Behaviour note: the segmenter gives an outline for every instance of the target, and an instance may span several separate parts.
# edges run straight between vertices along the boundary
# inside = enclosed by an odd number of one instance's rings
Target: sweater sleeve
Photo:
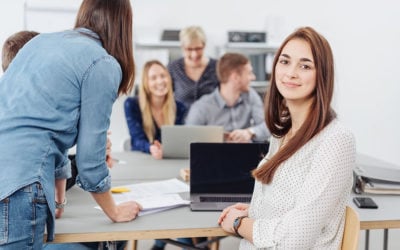
[[[131,144],[132,150],[140,151],[150,153],[150,143],[144,131],[142,124],[142,119],[138,101],[137,98],[130,97],[125,100],[124,107],[125,114],[130,135],[131,139]]]
[[[270,137],[270,133],[266,125],[264,113],[264,109],[262,100],[258,94],[255,90],[251,88],[249,92],[249,99],[250,101],[252,118],[254,123],[252,127],[253,130],[255,134],[255,136],[254,140],[257,141],[266,141]]]

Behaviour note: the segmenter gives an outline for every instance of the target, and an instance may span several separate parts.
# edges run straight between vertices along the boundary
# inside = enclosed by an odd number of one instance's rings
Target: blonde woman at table
[[[174,100],[171,78],[169,73],[165,66],[157,60],[153,60],[145,63],[142,74],[142,82],[139,86],[139,92],[137,97],[131,97],[127,98],[124,104],[124,108],[131,139],[131,149],[151,154],[156,159],[162,159],[163,155],[161,140],[161,125],[183,124],[186,109],[182,103]]]
[[[287,37],[277,52],[274,62],[270,88],[265,99],[265,109],[267,125],[272,134],[269,152],[252,173],[256,180],[251,204],[238,204],[228,207],[221,213],[218,222],[225,231],[236,234],[244,239],[240,243],[240,249],[340,249],[345,219],[345,210],[352,184],[352,170],[355,164],[355,142],[353,134],[340,123],[331,107],[334,83],[334,65],[332,52],[329,44],[325,38],[309,26],[297,30]]]
[[[65,166],[66,153],[71,146],[77,145],[78,185],[83,189],[91,193],[106,215],[114,222],[124,222],[134,220],[140,209],[140,205],[133,201],[116,205],[110,192],[111,180],[106,162],[107,142],[107,133],[113,103],[118,96],[132,90],[134,75],[134,65],[132,49],[132,12],[129,0],[83,0],[78,13],[74,29],[60,32],[40,34],[31,39],[18,53],[0,80],[0,158],[2,162],[0,169],[0,211],[2,219],[0,226],[0,249],[41,249],[46,228],[48,241],[53,241],[56,202],[63,203],[63,197],[55,201],[55,173],[57,166]],[[68,174],[69,169],[65,167],[63,173]]]

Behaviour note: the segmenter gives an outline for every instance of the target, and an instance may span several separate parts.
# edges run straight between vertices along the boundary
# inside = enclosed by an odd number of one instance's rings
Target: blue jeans
[[[18,190],[5,199],[0,201],[0,250],[11,250],[18,249],[22,250],[35,249],[42,249],[45,229],[47,219],[51,216],[42,187],[39,183],[34,183]]]

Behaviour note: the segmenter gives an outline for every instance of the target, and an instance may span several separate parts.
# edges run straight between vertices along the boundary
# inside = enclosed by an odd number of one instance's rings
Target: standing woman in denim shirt
[[[125,114],[131,138],[131,149],[151,154],[156,159],[162,159],[163,154],[161,144],[161,126],[166,125],[183,124],[186,111],[184,104],[178,101],[175,101],[174,96],[171,77],[166,67],[160,62],[156,60],[152,60],[147,62],[144,66],[142,74],[142,81],[139,87],[139,92],[138,97],[129,97],[124,104]]]
[[[134,76],[134,65],[132,47],[132,12],[129,0],[84,0],[79,10],[74,30],[55,33],[41,34],[29,41],[18,53],[0,80],[0,209],[0,249],[42,249],[45,225],[47,225],[47,240],[52,241],[54,237],[54,220],[55,202],[54,185],[55,167],[61,165],[69,148],[77,144],[78,185],[85,190],[90,192],[107,216],[114,222],[123,222],[133,220],[140,209],[140,205],[133,201],[116,205],[110,193],[111,180],[106,163],[106,143],[112,106],[118,95],[129,92],[132,88]],[[68,174],[70,170],[66,167],[64,171]]]

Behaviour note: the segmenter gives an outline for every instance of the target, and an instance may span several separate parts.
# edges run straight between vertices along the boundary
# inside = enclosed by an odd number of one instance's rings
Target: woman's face
[[[168,72],[164,68],[157,64],[153,64],[150,68],[148,72],[148,87],[151,95],[154,96],[162,97],[166,96],[169,90],[169,81]]]
[[[184,44],[182,50],[183,48],[184,60],[186,65],[192,67],[198,67],[202,65],[202,61],[204,53],[204,49],[205,45],[202,41],[198,40],[194,40]]]
[[[311,96],[316,86],[316,70],[310,46],[305,40],[299,39],[293,39],[286,44],[281,53],[275,68],[276,85],[282,96],[286,99],[287,103],[300,101],[301,102],[307,101]]]

